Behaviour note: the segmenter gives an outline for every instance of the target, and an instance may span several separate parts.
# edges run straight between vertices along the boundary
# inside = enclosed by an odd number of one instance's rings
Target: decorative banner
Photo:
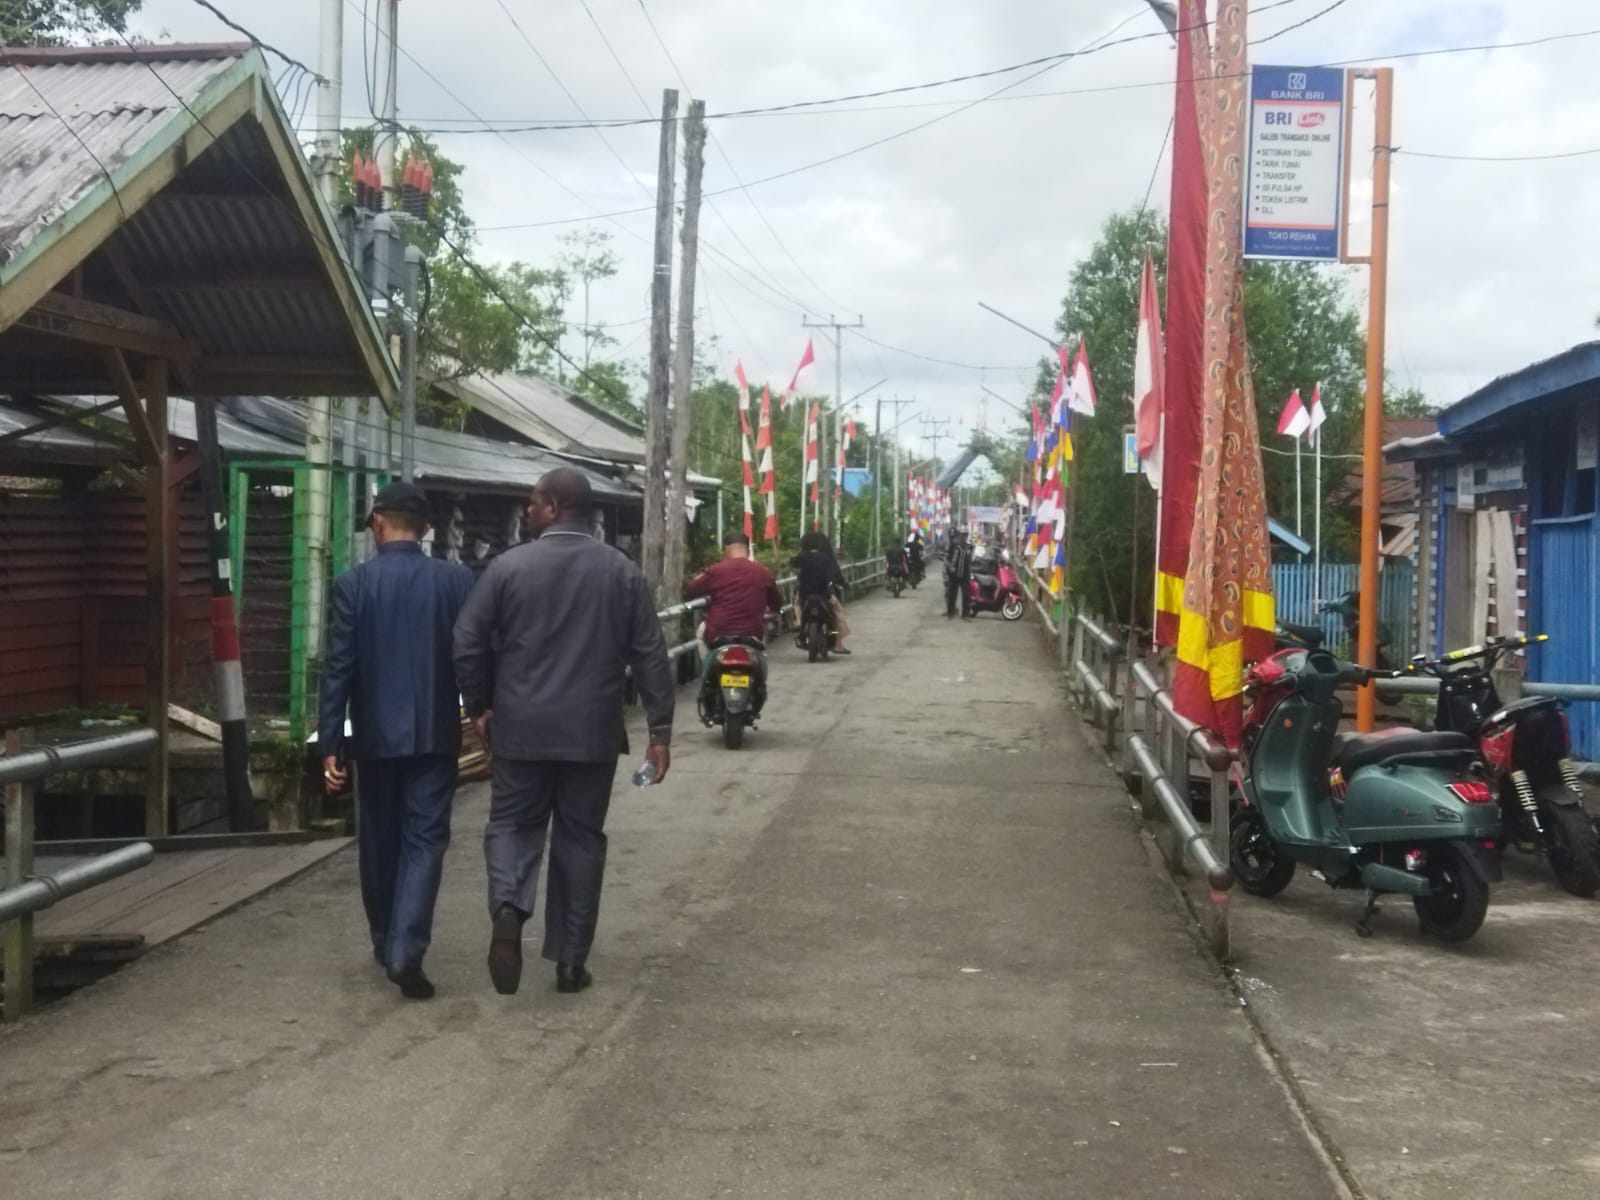
[[[1263,472],[1244,325],[1242,231],[1243,183],[1237,168],[1247,118],[1242,76],[1246,60],[1246,13],[1244,0],[1222,0],[1214,27],[1213,87],[1206,137],[1208,160],[1220,166],[1208,178],[1211,214],[1206,256],[1204,393],[1201,414],[1200,476],[1183,593],[1173,690],[1178,713],[1217,732],[1230,748],[1240,745],[1244,662],[1271,654],[1275,624]]]
[[[1159,645],[1176,646],[1189,553],[1199,471],[1199,438],[1204,362],[1204,294],[1207,200],[1202,121],[1211,104],[1206,8],[1202,0],[1179,0],[1167,274],[1162,441],[1162,483],[1159,501],[1155,639]]]
[[[808,338],[807,344],[800,361],[796,368],[786,391],[786,396],[792,396],[796,389],[799,375],[804,368],[814,363],[814,350],[812,340]]]
[[[1345,72],[1335,68],[1257,66],[1251,72],[1251,106],[1244,225],[1244,253],[1247,257],[1331,260],[1339,259]]]
[[[1298,439],[1310,429],[1311,417],[1302,402],[1298,388],[1293,388],[1280,415],[1276,429],[1277,434]]]
[[[751,450],[751,437],[747,413],[741,408],[740,412],[743,485],[743,530],[746,537],[752,536],[753,524],[752,491],[753,484]]]
[[[1166,391],[1161,358],[1161,313],[1156,302],[1156,270],[1147,253],[1139,275],[1139,329],[1133,353],[1133,397],[1134,451],[1144,465],[1145,477],[1157,491],[1161,491],[1161,408]]]
[[[760,492],[765,498],[764,502],[766,518],[763,537],[768,541],[776,541],[778,534],[778,521],[776,509],[775,480],[771,427],[771,403],[769,390],[765,385],[762,390],[757,441],[757,447],[761,452],[760,469],[761,473]]]
[[[805,458],[805,471],[804,482],[809,488],[809,500],[814,504],[818,498],[818,433],[817,426],[819,411],[817,403],[813,402],[808,413],[806,425]]]
[[[741,410],[748,410],[750,406],[750,392],[748,382],[740,361],[736,360],[733,373],[738,387]]]
[[[1084,338],[1080,333],[1076,353],[1068,380],[1068,408],[1091,417],[1095,415],[1095,395],[1089,369]]]

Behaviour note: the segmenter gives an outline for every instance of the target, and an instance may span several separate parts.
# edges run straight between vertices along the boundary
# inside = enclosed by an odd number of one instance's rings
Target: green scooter
[[[1265,898],[1283,891],[1302,862],[1331,887],[1367,889],[1369,902],[1356,931],[1366,937],[1381,893],[1410,895],[1423,930],[1445,942],[1462,943],[1478,931],[1488,910],[1490,883],[1501,878],[1496,844],[1501,832],[1499,810],[1472,741],[1463,734],[1405,731],[1368,734],[1339,733],[1342,708],[1336,689],[1391,674],[1344,663],[1322,650],[1286,649],[1249,668],[1246,691],[1251,703],[1245,720],[1244,753],[1230,820],[1230,863],[1243,890]]]

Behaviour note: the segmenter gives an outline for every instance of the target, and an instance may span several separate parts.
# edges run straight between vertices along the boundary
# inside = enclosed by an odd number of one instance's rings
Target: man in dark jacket
[[[553,827],[542,955],[557,964],[557,990],[577,993],[593,981],[585,965],[594,939],[607,847],[603,830],[619,756],[627,751],[623,717],[625,672],[629,667],[649,725],[648,758],[659,782],[668,771],[675,688],[666,646],[647,584],[636,566],[591,534],[592,497],[587,477],[571,467],[547,473],[532,491],[526,517],[536,540],[511,549],[492,562],[456,622],[454,654],[463,700],[492,750],[492,808],[484,836],[492,927],[488,966],[496,991],[513,995],[521,984],[521,929],[532,913],[547,827]]]
[[[945,568],[944,572],[947,619],[957,616],[957,605],[959,601],[962,617],[969,615],[966,585],[971,575],[971,563],[972,549],[964,529],[956,529],[945,551]]]
[[[318,741],[329,791],[343,786],[347,779],[343,750],[348,705],[358,774],[359,862],[362,895],[375,957],[407,998],[429,998],[435,990],[422,970],[449,834],[460,744],[460,704],[451,657],[451,632],[474,579],[467,568],[430,557],[419,542],[427,527],[428,502],[422,492],[410,483],[392,483],[378,492],[368,523],[379,551],[375,557],[340,576],[334,583],[321,683]]]

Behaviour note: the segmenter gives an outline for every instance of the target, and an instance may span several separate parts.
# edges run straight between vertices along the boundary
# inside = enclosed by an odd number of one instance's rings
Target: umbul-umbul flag
[[[1277,426],[1277,434],[1298,438],[1305,434],[1312,426],[1312,417],[1303,404],[1297,387],[1291,393],[1281,413]]]
[[[1159,490],[1161,483],[1161,429],[1164,390],[1162,340],[1154,268],[1147,253],[1142,265],[1134,374],[1133,405],[1134,409],[1136,453],[1145,466],[1146,477],[1152,487]]]
[[[1316,434],[1328,418],[1320,397],[1320,381],[1314,385],[1308,421],[1308,426],[1311,433]]]
[[[1068,408],[1091,417],[1095,415],[1096,401],[1087,358],[1084,339],[1080,333],[1076,354],[1074,358],[1068,384]]]
[[[786,390],[788,394],[792,395],[796,389],[799,376],[804,368],[814,363],[814,349],[812,340],[808,338],[807,344],[798,365],[795,370],[790,383]]]

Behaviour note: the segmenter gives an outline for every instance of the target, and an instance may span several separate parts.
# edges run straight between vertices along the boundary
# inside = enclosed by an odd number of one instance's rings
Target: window
[[[1597,474],[1597,421],[1600,417],[1600,400],[1590,399],[1552,414],[1544,421],[1538,452],[1538,518],[1557,518],[1594,514],[1596,506]]]

